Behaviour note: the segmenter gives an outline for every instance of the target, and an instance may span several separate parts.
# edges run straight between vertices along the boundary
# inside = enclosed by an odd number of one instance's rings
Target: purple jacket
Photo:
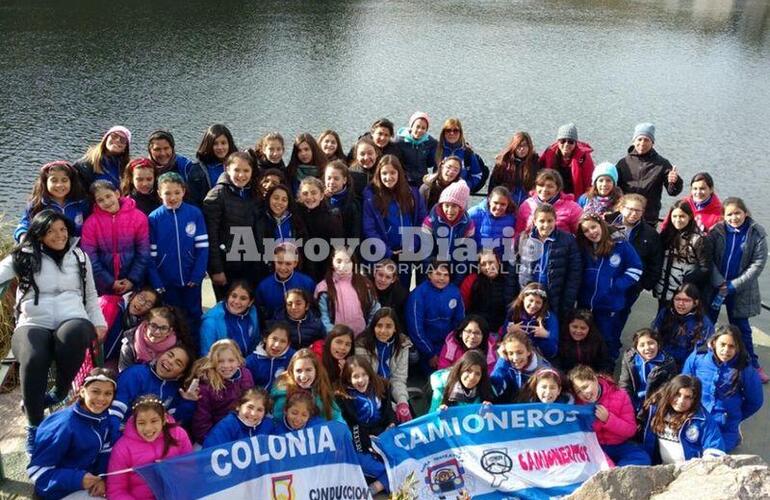
[[[83,226],[80,246],[88,255],[91,261],[97,292],[101,295],[114,293],[111,288],[115,280],[128,278],[133,284],[135,289],[141,287],[145,282],[145,275],[150,259],[149,229],[147,216],[137,208],[134,200],[130,198],[120,198],[120,210],[115,214],[111,214],[94,205],[92,214],[86,220]]]
[[[208,383],[200,383],[200,395],[192,421],[192,435],[194,442],[202,443],[211,428],[229,413],[244,391],[255,386],[250,370],[243,366],[232,379],[225,380],[225,388],[217,393]]]

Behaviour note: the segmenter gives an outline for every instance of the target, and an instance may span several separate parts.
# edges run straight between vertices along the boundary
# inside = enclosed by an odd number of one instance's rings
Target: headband
[[[523,296],[532,295],[537,295],[545,299],[547,298],[547,292],[544,290],[535,288],[533,289],[525,290],[522,292]]]
[[[99,374],[97,375],[90,375],[85,378],[83,384],[84,386],[92,382],[98,381],[111,383],[113,386],[117,387],[117,384],[115,380],[103,374]]]
[[[554,375],[560,383],[562,382],[561,375],[555,370],[551,368],[543,368],[539,370],[538,369],[538,374],[540,374],[549,373]]]
[[[143,404],[157,404],[163,406],[163,403],[159,398],[155,397],[145,397],[147,398],[142,398],[141,401],[135,402],[132,406],[132,412],[134,412],[138,406],[142,405]]]

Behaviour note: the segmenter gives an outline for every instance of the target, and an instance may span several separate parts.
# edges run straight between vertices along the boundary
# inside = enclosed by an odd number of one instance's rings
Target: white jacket
[[[25,295],[17,289],[16,303],[20,305],[20,314],[15,326],[37,326],[51,330],[56,329],[63,322],[70,319],[79,318],[90,320],[95,327],[107,326],[99,305],[90,260],[84,252],[73,245],[63,258],[61,270],[56,264],[54,260],[46,254],[42,254],[41,270],[33,276],[39,289],[38,304],[35,306],[35,293],[31,286]],[[0,284],[4,284],[16,277],[13,266],[12,254],[0,261]],[[86,266],[86,303],[84,307],[80,264],[84,259]]]

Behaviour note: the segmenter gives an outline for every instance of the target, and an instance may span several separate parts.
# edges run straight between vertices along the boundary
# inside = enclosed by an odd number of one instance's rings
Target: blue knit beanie
[[[650,123],[640,123],[635,127],[632,141],[636,139],[637,137],[642,136],[648,137],[654,144],[655,140],[655,128],[654,124]]]
[[[597,165],[596,165],[592,174],[592,184],[594,185],[599,177],[604,176],[609,176],[613,181],[616,186],[618,182],[618,173],[616,167],[613,163],[609,162],[603,162]]]

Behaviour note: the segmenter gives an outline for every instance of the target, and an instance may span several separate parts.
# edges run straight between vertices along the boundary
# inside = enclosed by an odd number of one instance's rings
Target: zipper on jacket
[[[174,220],[175,232],[177,251],[177,256],[179,271],[180,281],[180,285],[183,286],[185,285],[181,262],[182,257],[181,250],[179,234],[178,220],[176,214],[176,209],[172,209],[172,213]]]
[[[116,235],[115,226],[117,214],[111,216],[112,247],[112,251],[113,269],[114,280],[119,280],[120,262],[120,257],[118,253],[118,247]]]
[[[600,272],[604,261],[604,258],[602,257],[599,262],[599,266],[597,269],[596,277],[595,282],[595,289],[590,301],[590,308],[593,309],[594,307],[594,301],[596,296],[598,292],[598,288]]]
[[[733,236],[729,256],[728,254],[728,258],[725,270],[725,274],[724,279],[727,280],[727,275],[729,271],[730,267],[731,260],[732,258],[736,240],[737,240],[738,233],[737,233]],[[728,233],[726,232],[726,234],[730,234]]]

